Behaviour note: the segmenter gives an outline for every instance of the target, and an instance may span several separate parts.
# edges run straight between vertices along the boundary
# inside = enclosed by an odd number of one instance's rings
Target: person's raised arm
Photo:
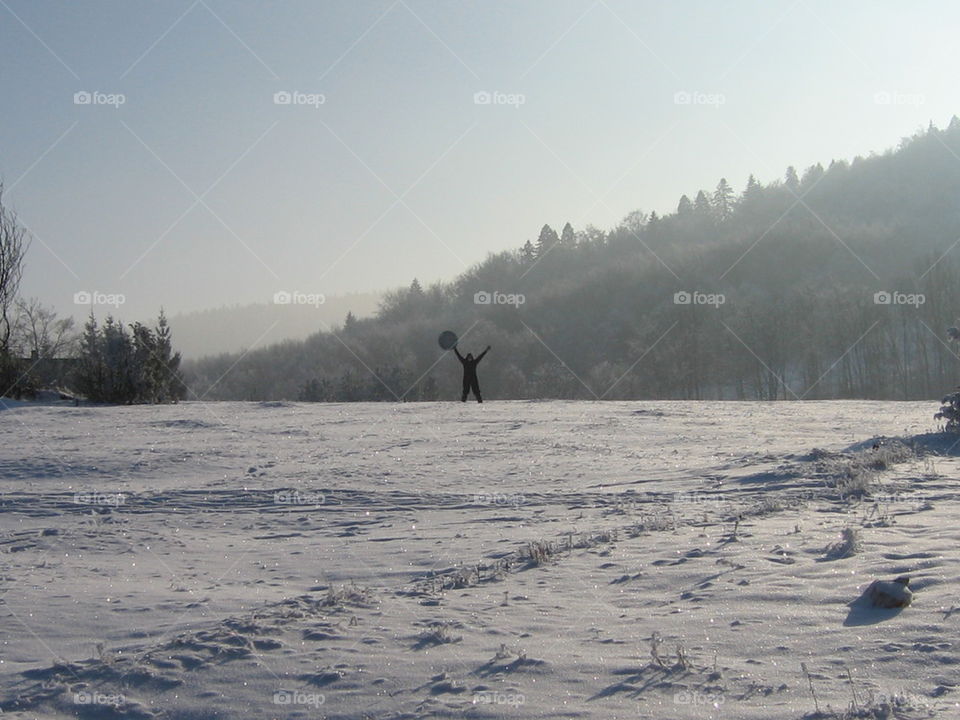
[[[483,358],[491,348],[492,347],[488,345],[484,351],[476,358],[476,362],[478,362],[483,359]]]
[[[462,362],[464,361],[464,358],[459,352],[455,345],[453,348],[454,352],[455,353],[457,358]]]

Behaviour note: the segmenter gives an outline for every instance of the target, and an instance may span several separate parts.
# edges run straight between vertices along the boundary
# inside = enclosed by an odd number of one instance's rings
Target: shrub
[[[941,400],[941,406],[940,411],[935,414],[935,419],[940,420],[946,420],[945,429],[947,432],[960,433],[960,392],[956,392],[948,395]]]

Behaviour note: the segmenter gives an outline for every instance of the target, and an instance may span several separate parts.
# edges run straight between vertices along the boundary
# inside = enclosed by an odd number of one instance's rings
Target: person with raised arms
[[[462,395],[461,401],[465,402],[471,390],[474,394],[478,403],[482,402],[476,370],[476,366],[483,358],[491,348],[488,344],[486,349],[475,358],[472,353],[468,353],[465,357],[461,356],[455,345],[453,349],[463,368]]]

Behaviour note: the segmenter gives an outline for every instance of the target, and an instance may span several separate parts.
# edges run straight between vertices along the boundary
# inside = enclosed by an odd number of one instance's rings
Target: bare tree
[[[25,228],[19,223],[15,212],[6,206],[3,201],[3,185],[0,183],[0,355],[10,356],[10,340],[13,329],[13,311],[22,278],[24,256],[29,245],[29,239]]]
[[[17,300],[12,344],[13,349],[23,354],[40,359],[64,357],[74,355],[77,340],[73,317],[59,318],[54,308],[43,306],[38,299]]]

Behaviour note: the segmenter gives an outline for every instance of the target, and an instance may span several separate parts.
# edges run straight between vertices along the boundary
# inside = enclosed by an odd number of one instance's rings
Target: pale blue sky
[[[125,294],[124,320],[153,316],[161,304],[171,313],[228,304],[269,301],[276,290],[333,294],[451,278],[492,251],[519,246],[544,224],[611,227],[632,209],[672,211],[681,193],[712,187],[724,175],[739,192],[752,171],[764,183],[781,176],[785,167],[884,150],[931,121],[942,126],[957,112],[960,6],[952,2],[689,2],[598,0],[247,2],[242,0],[90,1],[0,0],[0,170],[10,202],[34,235],[22,292],[81,316],[71,301],[78,290]],[[273,95],[284,90],[324,95],[323,105],[277,105]],[[74,103],[77,92],[121,93],[123,106]],[[475,104],[475,92],[521,94],[523,105]],[[676,103],[677,92],[722,96],[723,105]]]

